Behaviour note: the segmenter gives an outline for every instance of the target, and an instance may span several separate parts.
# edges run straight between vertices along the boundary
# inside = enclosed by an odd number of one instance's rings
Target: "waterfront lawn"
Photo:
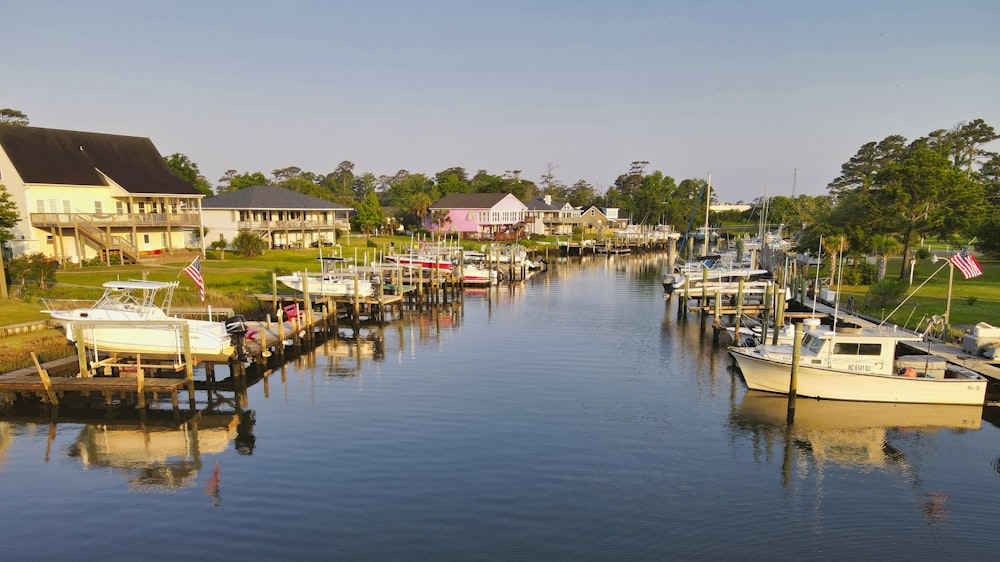
[[[959,271],[955,271],[952,286],[950,324],[955,327],[975,325],[980,322],[995,324],[1000,322],[1000,260],[977,259],[985,274],[972,279],[965,280]],[[912,295],[890,319],[892,323],[913,329],[920,322],[921,318],[935,315],[944,316],[948,303],[949,268],[945,261],[919,260],[914,269],[913,282],[906,294]],[[851,294],[860,309],[870,286],[845,286],[841,290],[841,302],[845,302]],[[897,275],[901,264],[900,258],[888,260],[887,279]],[[881,318],[892,310],[869,310],[870,315]]]

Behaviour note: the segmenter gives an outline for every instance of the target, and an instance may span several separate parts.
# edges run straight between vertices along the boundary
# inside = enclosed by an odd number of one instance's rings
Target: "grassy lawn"
[[[985,274],[967,281],[956,269],[952,284],[950,322],[952,326],[971,326],[981,321],[1000,326],[1000,260],[977,259]],[[911,294],[920,287],[890,319],[893,323],[913,329],[923,316],[944,315],[948,304],[949,267],[943,259],[934,264],[931,260],[922,260],[914,267],[913,282],[906,294]],[[845,302],[848,295],[853,295],[856,303],[860,306],[868,290],[869,286],[844,286],[841,290],[841,302]],[[888,260],[887,279],[898,275],[901,263],[898,258]],[[871,315],[881,318],[892,310],[868,310]]]

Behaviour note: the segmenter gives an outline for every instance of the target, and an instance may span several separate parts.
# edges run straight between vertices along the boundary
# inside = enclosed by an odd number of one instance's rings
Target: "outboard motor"
[[[225,321],[224,325],[227,332],[230,336],[233,344],[236,350],[237,356],[240,361],[244,361],[247,359],[246,336],[248,329],[244,315],[235,315]]]

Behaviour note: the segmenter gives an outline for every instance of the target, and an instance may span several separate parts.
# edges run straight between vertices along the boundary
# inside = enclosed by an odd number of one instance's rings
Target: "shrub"
[[[262,255],[268,246],[267,242],[261,237],[249,232],[241,232],[232,240],[232,245],[235,251],[247,257],[252,257]]]
[[[864,302],[864,307],[870,311],[885,308],[892,308],[898,305],[902,300],[907,288],[907,284],[901,280],[895,279],[884,279],[871,286],[866,294]]]
[[[925,247],[920,247],[916,252],[916,259],[928,259],[930,256],[930,250]]]

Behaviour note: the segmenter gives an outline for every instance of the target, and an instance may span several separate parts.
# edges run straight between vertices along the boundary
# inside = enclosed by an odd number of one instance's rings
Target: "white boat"
[[[455,256],[460,254],[461,249],[445,242],[432,242],[422,241],[415,245],[411,244],[411,249],[404,253],[386,255],[385,260],[401,266],[418,267],[424,269],[436,269],[444,271],[451,271],[455,263]]]
[[[177,282],[130,281],[111,281],[104,283],[104,294],[90,305],[60,308],[61,301],[47,300],[45,312],[61,326],[70,342],[76,342],[78,322],[86,346],[101,352],[137,353],[164,355],[178,355],[184,352],[183,324],[188,327],[191,355],[198,357],[231,356],[241,346],[246,327],[241,317],[234,317],[224,323],[175,317],[167,314]]]
[[[799,396],[838,400],[938,404],[984,404],[987,380],[976,372],[931,355],[896,355],[904,342],[915,344],[924,340],[921,335],[892,328],[854,328],[833,330],[820,326],[805,332],[801,346],[796,392]],[[753,390],[788,394],[794,344],[779,344],[753,347],[730,347],[729,352],[736,362],[748,387]]]
[[[762,322],[758,319],[745,316],[741,321],[738,335],[737,335],[735,326],[727,326],[725,330],[736,346],[744,347],[748,346],[753,347],[763,343],[764,331],[763,333]],[[783,344],[792,344],[794,340],[794,324],[786,323],[778,329],[778,343]],[[766,335],[767,341],[773,341],[774,333],[774,327],[772,323],[769,327]]]
[[[376,291],[376,282],[365,278],[342,273],[326,273],[308,276],[308,288],[311,295],[336,296],[352,296],[357,292],[361,296],[373,296]],[[296,273],[289,275],[276,277],[277,281],[298,292],[303,292],[303,277]]]
[[[681,263],[673,267],[663,278],[663,285],[664,291],[668,296],[683,288],[689,278],[688,286],[691,291],[700,290],[701,284],[706,282],[713,283],[725,283],[738,282],[741,278],[745,280],[758,280],[769,276],[767,269],[755,268],[745,261],[736,261],[733,256],[712,255],[702,257],[695,261]]]
[[[470,263],[464,263],[461,267],[461,276],[464,284],[477,285],[489,285],[496,284],[498,280],[498,272],[494,269]]]

